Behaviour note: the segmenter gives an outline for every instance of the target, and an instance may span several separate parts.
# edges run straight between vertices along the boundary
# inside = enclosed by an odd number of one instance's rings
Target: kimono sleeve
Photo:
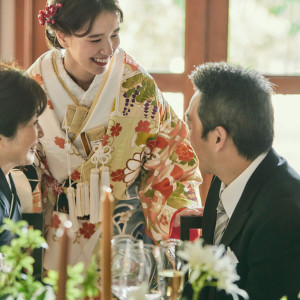
[[[155,139],[148,140],[145,151],[146,156],[146,160],[143,166],[141,188],[139,193],[145,217],[146,227],[147,234],[156,242],[170,237],[172,233],[172,218],[175,213],[185,208],[201,207],[199,189],[202,179],[198,166],[198,160],[192,148],[188,139],[188,129],[186,125],[175,113],[169,104],[163,98],[158,90],[159,101],[158,102],[159,124],[158,133]]]

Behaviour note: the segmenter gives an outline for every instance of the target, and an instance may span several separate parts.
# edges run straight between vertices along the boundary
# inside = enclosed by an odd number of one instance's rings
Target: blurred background
[[[121,46],[147,69],[152,74],[165,97],[182,118],[193,93],[193,89],[188,76],[196,65],[209,61],[227,61],[251,68],[268,77],[275,86],[273,101],[275,112],[275,138],[274,147],[300,174],[300,17],[300,0],[118,0],[124,12],[124,21],[121,25]],[[39,9],[44,9],[46,1],[42,0],[0,0],[0,59],[5,60],[15,60],[22,66],[26,68],[47,49],[44,37],[44,28],[38,24],[37,17]]]

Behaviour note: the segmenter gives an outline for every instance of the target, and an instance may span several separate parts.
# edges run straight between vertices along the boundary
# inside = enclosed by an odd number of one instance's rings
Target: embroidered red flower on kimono
[[[84,238],[88,239],[94,234],[95,230],[95,225],[90,223],[85,222],[80,229],[80,233],[84,236]]]
[[[51,188],[54,195],[57,196],[57,194],[61,195],[64,191],[63,188],[57,180],[52,177],[45,174],[46,184],[47,189]]]
[[[167,217],[165,215],[161,215],[160,218],[160,223],[163,225],[167,225],[168,223]]]
[[[149,140],[151,141],[147,141],[144,150],[146,157],[149,158],[153,151],[156,145],[156,140]]]
[[[60,227],[58,226],[62,223],[61,222],[59,218],[58,215],[54,215],[51,220],[51,226],[52,228],[56,228],[56,229]]]
[[[138,67],[138,65],[129,55],[125,54],[124,61],[126,64],[130,65],[131,68],[133,72],[134,71],[138,70],[139,65]]]
[[[182,168],[178,167],[180,166],[174,165],[174,167],[171,173],[169,174],[176,180],[182,178],[183,174],[183,172]]]
[[[39,74],[34,75],[36,76],[32,76],[33,79],[37,81],[39,85],[42,85],[43,84],[43,80],[41,75]]]
[[[166,199],[170,196],[173,191],[173,187],[170,184],[170,182],[168,178],[165,178],[160,182],[156,184],[153,185],[153,189],[159,191],[165,198]]]
[[[80,178],[80,174],[76,169],[71,175],[71,179],[74,181],[81,179]]]
[[[114,136],[119,136],[120,132],[121,132],[122,128],[120,125],[120,123],[118,123],[114,126],[112,126],[111,131],[111,135]]]
[[[141,121],[143,120],[139,121],[138,125],[135,129],[136,132],[145,132],[149,133],[150,131],[150,122],[146,121]]]
[[[123,181],[124,177],[124,174],[122,169],[120,169],[116,170],[117,171],[111,173],[112,181],[116,182],[117,181]]]
[[[107,143],[107,141],[109,137],[107,134],[103,137],[102,144],[102,146],[105,146]]]
[[[65,147],[65,140],[63,138],[55,137],[55,141],[54,141],[56,145],[57,145],[61,148],[64,149]]]
[[[151,153],[154,149],[157,143],[157,141],[155,140],[150,140],[146,142],[146,145],[149,149]]]
[[[194,153],[192,147],[188,145],[184,144],[180,144],[176,149],[175,151],[178,156],[179,159],[188,162],[194,157]]]
[[[47,100],[47,104],[49,107],[49,109],[54,110],[52,103],[50,100]]]
[[[167,147],[168,146],[168,142],[163,138],[159,136],[157,138],[156,147],[160,149],[163,149]]]

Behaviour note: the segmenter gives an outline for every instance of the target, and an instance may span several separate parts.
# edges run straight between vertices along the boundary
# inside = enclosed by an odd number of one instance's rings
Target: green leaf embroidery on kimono
[[[176,153],[173,151],[169,157],[170,160],[174,162],[178,161],[177,160],[177,156],[178,157]],[[163,148],[162,150],[164,150]]]
[[[136,88],[131,88],[133,89],[129,89],[126,93],[127,98],[128,98],[135,92]]]
[[[127,79],[126,80],[126,81],[122,83],[122,87],[129,89],[133,88],[134,86],[134,89],[137,85],[137,84],[141,82],[143,78],[143,74],[139,74],[135,75]]]
[[[139,132],[137,133],[137,137],[135,143],[135,144],[139,146],[145,144],[146,144],[146,143],[149,139],[150,138],[155,137],[155,134],[150,134],[143,132]]]
[[[197,162],[193,159],[191,159],[188,163],[189,166],[192,166]]]
[[[142,103],[147,100],[153,98],[155,95],[155,85],[152,81],[152,85],[148,87],[149,86],[142,86],[140,90],[139,91],[139,95],[137,95],[136,100],[138,102]]]
[[[184,205],[185,207],[188,201],[189,204],[190,200],[188,200],[186,191],[184,190],[185,186],[184,184],[178,182],[177,187],[172,193],[167,200],[167,205],[176,209],[179,209],[183,207]]]
[[[148,179],[150,175],[150,171],[146,169],[142,168],[141,175],[140,189],[142,189],[146,186],[147,182]]]
[[[148,190],[143,194],[148,198],[153,198],[154,194],[154,190]]]
[[[126,93],[127,97],[129,97],[136,89],[136,88],[140,82],[141,86],[138,89],[139,94],[137,95],[135,100],[140,103],[142,103],[146,100],[150,99],[154,97],[156,93],[155,84],[152,78],[144,75],[145,74],[137,74],[132,77],[128,78],[125,82],[122,83],[122,87],[129,89]],[[157,103],[155,100],[156,104],[154,105],[157,105]]]

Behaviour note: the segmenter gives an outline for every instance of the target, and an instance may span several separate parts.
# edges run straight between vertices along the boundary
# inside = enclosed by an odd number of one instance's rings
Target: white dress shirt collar
[[[223,182],[221,183],[220,192],[220,198],[222,201],[225,211],[230,219],[236,206],[240,198],[249,179],[255,170],[265,157],[266,157],[267,153],[263,154],[259,155],[237,178],[226,187],[224,183]]]

